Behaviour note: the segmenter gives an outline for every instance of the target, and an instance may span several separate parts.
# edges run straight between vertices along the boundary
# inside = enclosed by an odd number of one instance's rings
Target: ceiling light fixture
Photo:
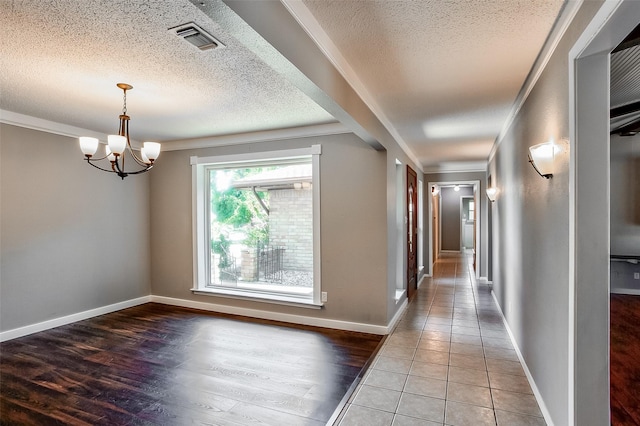
[[[144,142],[142,149],[133,148],[130,141],[129,132],[129,122],[130,118],[127,114],[126,97],[126,91],[134,88],[130,85],[125,83],[118,83],[117,87],[123,90],[123,106],[122,113],[119,117],[119,130],[117,135],[108,135],[108,144],[105,148],[105,156],[98,158],[93,158],[98,149],[99,143],[98,138],[88,137],[79,137],[80,148],[85,156],[87,163],[100,170],[117,174],[122,180],[129,175],[139,174],[146,172],[152,168],[160,153],[161,145],[156,142]],[[125,151],[127,151],[135,163],[142,168],[134,171],[125,171]],[[94,163],[106,159],[112,164],[110,169],[104,168]],[[139,151],[139,157],[134,151]]]
[[[529,161],[539,175],[544,178],[549,179],[553,176],[555,155],[560,151],[560,147],[554,143],[553,139],[550,139],[549,141],[529,147],[529,156],[528,154]]]

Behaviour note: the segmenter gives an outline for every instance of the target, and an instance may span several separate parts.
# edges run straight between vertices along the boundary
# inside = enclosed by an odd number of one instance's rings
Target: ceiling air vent
[[[207,50],[224,47],[223,44],[194,23],[188,23],[186,24],[176,27],[168,29],[176,33],[175,34],[201,50]]]

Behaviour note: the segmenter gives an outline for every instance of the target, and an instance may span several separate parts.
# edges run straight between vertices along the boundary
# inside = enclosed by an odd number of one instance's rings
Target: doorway
[[[411,167],[407,165],[407,226],[407,295],[410,300],[417,289],[418,261],[417,263],[418,231],[418,213],[417,202],[418,198],[417,191],[417,174]]]
[[[640,10],[634,0],[605,2],[569,52],[570,124],[570,177],[569,270],[569,362],[569,424],[610,424],[609,363],[609,311],[610,199],[600,194],[609,194],[610,167],[609,160],[609,138],[610,114],[610,53],[640,21]]]
[[[460,243],[462,251],[467,250],[474,250],[475,248],[474,236],[475,226],[475,204],[473,196],[462,196],[460,199],[461,206],[460,207],[460,215],[461,219],[460,223],[461,229],[460,233],[461,237],[461,241]]]
[[[429,247],[427,251],[430,275],[433,270],[433,265],[442,252],[460,252],[464,249],[462,240],[464,232],[461,197],[466,197],[473,202],[472,207],[473,224],[471,233],[473,242],[469,245],[473,255],[473,264],[476,278],[480,279],[479,259],[483,256],[476,250],[481,243],[480,232],[481,228],[480,224],[483,219],[481,214],[479,192],[481,182],[477,179],[467,181],[429,181],[426,186],[430,194],[427,198],[429,217],[429,232],[430,238],[426,241]]]

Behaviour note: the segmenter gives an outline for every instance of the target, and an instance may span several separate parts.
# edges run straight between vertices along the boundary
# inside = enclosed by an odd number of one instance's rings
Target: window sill
[[[275,304],[313,309],[321,309],[324,305],[323,303],[317,304],[310,299],[280,295],[246,291],[237,291],[229,289],[199,288],[190,289],[194,294],[242,300],[246,300],[266,303]]]

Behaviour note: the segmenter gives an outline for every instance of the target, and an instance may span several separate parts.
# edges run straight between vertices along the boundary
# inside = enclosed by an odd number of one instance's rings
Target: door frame
[[[435,261],[434,252],[434,248],[432,243],[433,227],[433,202],[431,193],[431,189],[434,185],[438,186],[463,185],[471,185],[474,189],[474,200],[476,203],[476,226],[475,235],[476,259],[475,278],[480,280],[480,271],[481,259],[488,255],[479,249],[482,245],[481,232],[481,225],[484,218],[482,214],[481,191],[481,180],[440,180],[438,181],[428,181],[424,188],[428,192],[427,201],[429,219],[428,260],[428,265],[425,265],[425,276],[433,276],[433,266]],[[441,230],[441,212],[438,213],[438,229]],[[441,231],[439,233],[439,238],[441,239]],[[441,248],[441,241],[439,243]],[[441,209],[441,203],[439,205]]]
[[[569,192],[569,325],[568,348],[569,361],[568,376],[568,417],[570,425],[593,424],[610,424],[609,361],[609,259],[610,199],[601,195],[609,193],[610,168],[609,146],[609,128],[610,53],[640,21],[640,9],[634,0],[609,0],[603,4],[574,44],[568,55],[569,73],[569,129],[570,137]]]
[[[462,222],[462,215],[464,203],[463,200],[466,199],[470,199],[475,202],[475,187],[474,190],[474,195],[468,196],[470,195],[464,195],[460,197],[460,218],[461,216],[460,225],[460,252],[463,252],[464,247],[465,249],[464,242],[464,225]],[[475,238],[472,244],[473,246],[474,251],[475,249]]]

